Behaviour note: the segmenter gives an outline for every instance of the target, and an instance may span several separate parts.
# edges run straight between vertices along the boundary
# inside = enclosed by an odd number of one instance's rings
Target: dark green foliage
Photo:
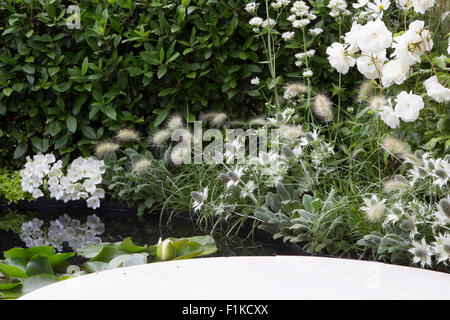
[[[64,162],[81,154],[89,155],[96,140],[113,135],[111,131],[124,127],[136,127],[150,131],[161,124],[169,113],[176,111],[182,113],[191,123],[201,111],[225,111],[237,118],[263,113],[262,96],[251,88],[250,79],[257,75],[263,79],[268,77],[267,70],[261,62],[265,59],[261,42],[255,38],[248,23],[250,17],[243,9],[245,1],[133,0],[81,0],[78,4],[81,8],[81,29],[68,29],[66,8],[73,1],[51,0],[0,1],[0,165],[13,164],[20,166],[25,155],[56,150],[56,156],[64,156]],[[284,83],[300,77],[299,69],[294,66],[296,48],[281,48],[277,61],[280,74],[285,74]],[[330,84],[336,76],[325,58],[313,57],[315,76],[325,80],[312,82]],[[327,45],[335,39],[332,33],[324,32],[318,53],[323,56]],[[321,1],[314,1],[314,7],[325,10]],[[323,21],[318,20],[318,26],[322,26]]]

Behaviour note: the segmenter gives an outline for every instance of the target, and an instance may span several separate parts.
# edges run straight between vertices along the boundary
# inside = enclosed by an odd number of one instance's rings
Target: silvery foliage
[[[44,196],[43,187],[47,186],[50,193],[50,197],[58,200],[62,200],[66,203],[72,200],[76,200],[85,199],[89,208],[97,209],[100,205],[100,199],[104,198],[106,192],[101,188],[96,187],[102,182],[102,174],[104,174],[104,162],[91,157],[87,159],[80,157],[76,159],[68,166],[66,175],[64,172],[61,159],[57,162],[53,154],[43,155],[39,153],[32,158],[28,157],[24,168],[21,172],[22,181],[21,185],[23,190],[32,194],[33,198],[37,199]]]
[[[70,248],[75,249],[82,247],[86,245],[101,243],[102,241],[99,235],[103,234],[105,230],[105,226],[95,214],[88,216],[86,223],[82,224],[79,220],[70,218],[66,213],[57,219],[49,222],[50,224],[45,233],[43,229],[44,221],[36,218],[22,224],[22,232],[19,237],[24,241],[27,247],[32,247],[46,245],[50,245],[59,251],[63,251],[63,245],[66,241]]]
[[[241,215],[239,211],[247,209],[251,212],[265,202],[266,194],[274,189],[277,184],[285,180],[289,175],[294,174],[299,185],[306,190],[318,184],[321,176],[330,174],[334,170],[333,166],[324,165],[325,160],[333,156],[334,152],[332,145],[324,141],[315,130],[311,132],[304,132],[301,126],[295,123],[295,110],[287,107],[283,112],[278,113],[272,118],[265,119],[265,125],[258,129],[269,133],[267,139],[272,141],[267,151],[258,150],[258,154],[245,155],[244,161],[239,161],[239,154],[246,154],[246,141],[249,135],[248,131],[225,143],[225,156],[227,160],[224,166],[225,171],[217,178],[223,182],[223,191],[217,196],[207,190],[201,190],[192,193],[194,210],[209,211],[217,215],[227,218],[232,214]],[[277,129],[279,133],[279,139],[271,140],[271,136]],[[238,159],[232,162],[228,162],[229,157],[235,155]]]

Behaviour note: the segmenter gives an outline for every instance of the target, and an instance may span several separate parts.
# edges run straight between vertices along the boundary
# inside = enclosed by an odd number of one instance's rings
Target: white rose
[[[352,54],[356,53],[359,49],[357,39],[358,39],[358,35],[361,28],[361,26],[357,22],[353,22],[351,30],[345,34],[344,39],[345,43],[349,45],[348,50],[347,48],[348,53]]]
[[[392,42],[392,33],[390,32],[382,21],[378,19],[378,20],[369,22],[365,25],[361,27],[357,37],[357,41],[359,48],[363,51],[370,53],[376,53],[381,51],[391,46]]]
[[[382,73],[382,83],[385,88],[390,87],[394,83],[399,84],[403,83],[406,79],[410,69],[409,65],[405,63],[398,59],[395,59],[388,62],[383,66]]]
[[[424,14],[426,10],[434,6],[435,2],[435,0],[413,0],[412,3],[414,9],[417,13]]]
[[[329,55],[328,60],[331,66],[336,69],[339,73],[345,74],[348,72],[349,68],[355,65],[355,59],[352,57],[347,55],[344,45],[336,42],[331,45],[331,46],[327,48],[326,53]]]
[[[437,102],[440,103],[445,102],[449,102],[450,100],[450,89],[448,88],[443,87],[438,81],[437,77],[435,76],[434,76],[424,81],[424,85],[426,89],[428,96],[429,96]]]
[[[398,127],[400,123],[399,118],[395,112],[390,104],[389,100],[389,105],[380,107],[380,117],[384,123],[390,127],[394,129]]]
[[[386,52],[384,49],[381,53],[375,54],[371,57],[367,55],[360,56],[356,61],[357,67],[359,72],[363,74],[367,79],[373,80],[379,78],[379,73],[381,74],[382,69],[384,61],[386,61]]]
[[[416,121],[419,116],[420,110],[424,108],[424,103],[422,97],[416,95],[411,93],[413,92],[407,93],[406,91],[402,91],[397,97],[395,101],[397,103],[395,107],[395,112],[403,121],[407,122],[411,122]]]

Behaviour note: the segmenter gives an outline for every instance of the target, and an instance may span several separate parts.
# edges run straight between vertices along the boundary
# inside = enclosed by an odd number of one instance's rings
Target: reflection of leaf
[[[147,264],[147,258],[148,254],[144,253],[137,253],[135,254],[129,254],[121,255],[115,258],[110,261],[107,267],[108,269],[112,269],[121,267],[125,267],[143,264]]]
[[[30,276],[41,274],[53,274],[53,270],[48,257],[44,256],[35,256],[31,258],[26,267],[26,273]]]
[[[76,249],[76,252],[83,257],[89,259],[94,257],[98,255],[103,248],[104,247],[107,245],[113,245],[113,244],[106,242],[104,243],[85,246],[81,248]]]
[[[136,246],[133,242],[130,237],[125,239],[124,239],[120,245],[119,244],[119,249],[125,250],[126,251],[130,253],[136,253],[141,252],[147,249],[147,245],[143,246]]]
[[[22,283],[22,294],[26,294],[32,291],[59,281],[59,279],[57,276],[48,274],[39,274],[41,275],[36,275],[25,279]]]

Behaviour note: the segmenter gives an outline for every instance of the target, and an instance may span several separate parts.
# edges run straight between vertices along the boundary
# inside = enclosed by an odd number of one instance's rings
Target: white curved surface
[[[380,263],[342,259],[289,256],[274,256],[272,257],[241,257],[207,258],[155,263],[111,270],[78,277],[56,283],[32,292],[22,297],[23,300],[44,299],[58,300],[71,299],[100,299],[123,300],[132,299],[185,300],[222,300],[267,299],[274,300],[321,299],[450,299],[450,275],[442,273]]]

